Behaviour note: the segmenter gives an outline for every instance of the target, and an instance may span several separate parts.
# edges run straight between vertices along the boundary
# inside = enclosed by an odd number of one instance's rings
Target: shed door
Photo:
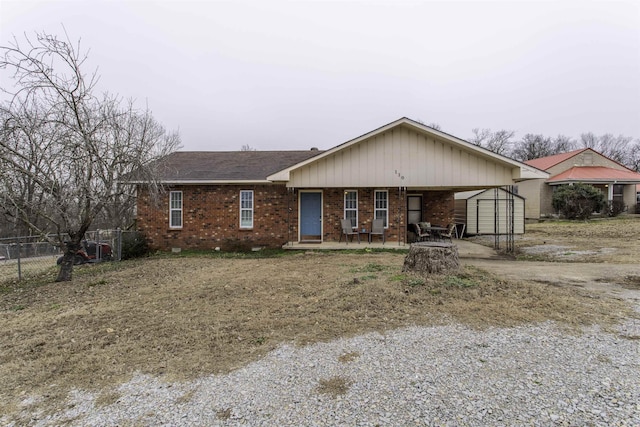
[[[322,241],[322,228],[321,224],[322,210],[322,192],[300,192],[300,241]]]

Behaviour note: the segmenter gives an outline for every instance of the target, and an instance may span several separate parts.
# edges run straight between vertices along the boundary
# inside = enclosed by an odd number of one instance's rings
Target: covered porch
[[[363,235],[372,230],[373,220],[383,220],[387,244],[395,242],[399,247],[414,239],[411,225],[426,221],[432,226],[445,227],[455,223],[454,192],[509,186],[521,181],[536,178],[548,178],[549,174],[479,147],[406,118],[398,120],[268,176],[268,181],[285,185],[289,193],[288,240],[299,245],[322,245],[340,243],[342,234],[354,235],[360,230]],[[351,230],[341,223],[346,220],[351,221]]]

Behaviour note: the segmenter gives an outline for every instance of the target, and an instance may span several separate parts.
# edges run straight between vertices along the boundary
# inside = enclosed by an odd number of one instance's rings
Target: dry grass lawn
[[[404,252],[362,252],[342,253],[294,253],[270,258],[198,256],[166,256],[111,264],[83,266],[77,269],[72,283],[34,282],[0,289],[0,343],[0,413],[18,413],[20,400],[33,395],[45,396],[42,407],[53,411],[72,387],[96,390],[127,380],[135,372],[164,376],[169,379],[187,379],[207,374],[227,372],[254,360],[285,341],[302,344],[409,325],[435,325],[454,321],[478,328],[554,320],[573,329],[595,323],[611,326],[631,313],[630,308],[622,301],[598,297],[583,291],[522,282],[507,282],[485,271],[469,267],[454,275],[424,278],[401,273]],[[111,393],[103,398],[108,402],[118,398]],[[328,392],[337,389],[328,383]]]

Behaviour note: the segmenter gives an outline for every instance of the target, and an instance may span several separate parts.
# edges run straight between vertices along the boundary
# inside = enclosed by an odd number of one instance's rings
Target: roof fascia
[[[267,180],[160,180],[159,182],[163,185],[246,185],[250,184],[254,185],[261,184],[274,184],[274,182]],[[136,184],[147,184],[149,181],[130,181],[127,183]]]

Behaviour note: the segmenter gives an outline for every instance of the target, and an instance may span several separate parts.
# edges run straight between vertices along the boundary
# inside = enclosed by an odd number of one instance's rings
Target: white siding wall
[[[467,215],[466,224],[466,232],[470,234],[496,234],[495,213],[495,194],[494,190],[490,189],[466,200],[466,211]],[[507,210],[507,203],[508,193],[500,189],[498,192],[498,211],[498,234],[504,234],[508,231]],[[524,234],[524,200],[518,197],[514,197],[514,233],[519,234]]]
[[[394,186],[417,187],[471,187],[508,185],[512,184],[513,166],[500,163],[495,160],[464,149],[448,142],[444,142],[405,127],[398,127],[360,142],[292,172],[288,185],[296,188],[315,187],[387,187]]]

